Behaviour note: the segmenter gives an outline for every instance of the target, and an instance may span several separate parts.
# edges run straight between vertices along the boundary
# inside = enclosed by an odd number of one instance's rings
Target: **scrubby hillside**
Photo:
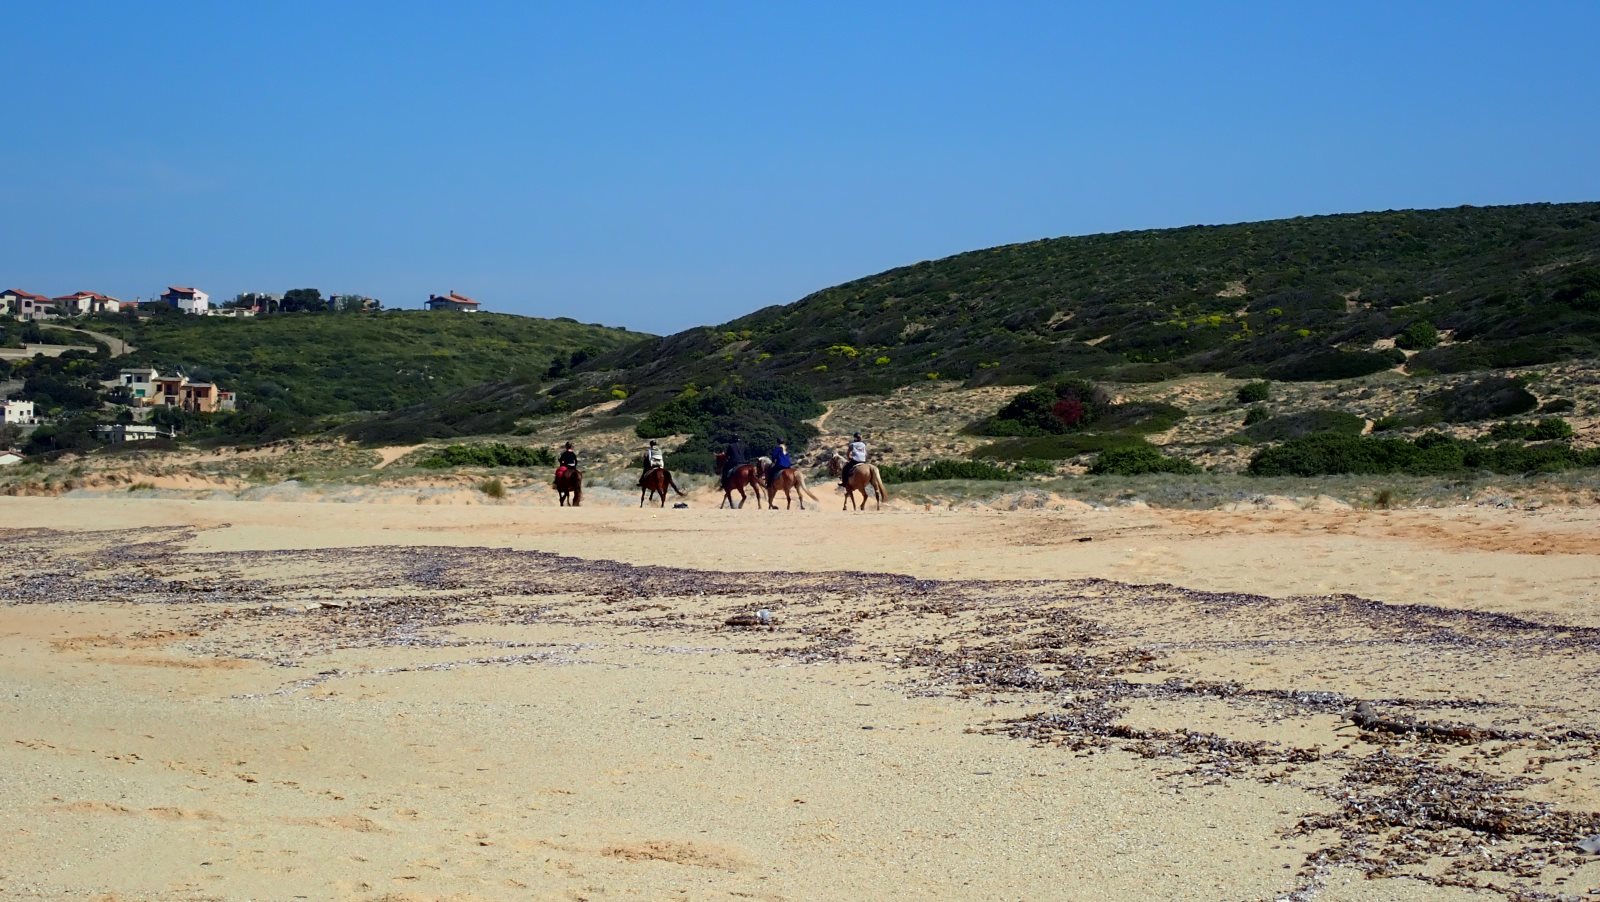
[[[629,409],[650,408],[688,384],[711,385],[730,377],[778,376],[810,385],[822,398],[880,391],[918,381],[960,379],[972,384],[1028,383],[1072,373],[1131,381],[1152,381],[1185,372],[1224,372],[1283,380],[1327,380],[1378,372],[1408,360],[1409,371],[1422,373],[1537,364],[1600,353],[1600,202],[1368,213],[1053,239],[983,250],[908,266],[818,292],[787,306],[768,308],[714,328],[696,329],[615,351],[587,364],[579,378],[553,388],[558,395],[616,383],[630,393]]]
[[[382,313],[333,315],[293,314],[247,319],[163,315],[130,323],[114,317],[96,327],[120,333],[139,349],[129,360],[168,370],[180,368],[193,379],[212,379],[237,392],[242,403],[298,417],[401,409],[495,380],[539,381],[555,360],[567,361],[575,351],[603,352],[647,338],[643,333],[575,322],[496,314],[463,315],[420,311],[387,311]]]

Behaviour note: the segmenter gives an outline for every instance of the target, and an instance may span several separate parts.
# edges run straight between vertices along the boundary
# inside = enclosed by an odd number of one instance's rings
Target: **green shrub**
[[[690,434],[690,438],[674,452],[681,461],[683,455],[708,455],[738,435],[752,450],[770,448],[781,439],[787,441],[791,452],[802,453],[817,434],[817,428],[807,421],[821,415],[826,409],[805,386],[791,381],[757,380],[746,383],[703,389],[691,396],[682,395],[655,409],[637,425],[635,431],[642,438],[660,438],[672,435]]]
[[[1019,460],[1065,460],[1084,454],[1115,448],[1153,447],[1140,436],[1120,433],[1080,433],[1070,435],[1023,437],[1006,439],[981,446],[969,454],[974,459]]]
[[[451,445],[436,452],[421,461],[418,466],[435,469],[466,466],[491,467],[547,467],[556,465],[556,457],[548,448],[506,445],[502,443],[488,443],[473,445]]]
[[[1270,413],[1266,408],[1259,406],[1248,408],[1243,423],[1243,427],[1250,427],[1266,421],[1270,418]]]
[[[1039,459],[1023,459],[1015,462],[1012,466],[1012,471],[1019,474],[1030,475],[1052,475],[1056,473],[1057,466],[1055,461]]]
[[[1151,473],[1175,473],[1186,474],[1199,472],[1199,468],[1189,461],[1166,456],[1153,446],[1105,450],[1100,453],[1088,471],[1092,475],[1139,475]]]
[[[1174,405],[1158,402],[1129,402],[1106,407],[1094,424],[1096,431],[1121,431],[1135,433],[1148,433],[1166,431],[1188,416],[1186,411]]]
[[[1571,399],[1553,399],[1544,403],[1539,407],[1537,412],[1548,414],[1571,412],[1575,410],[1576,405]]]
[[[1263,381],[1257,381],[1246,384],[1237,390],[1237,399],[1240,403],[1249,404],[1264,402],[1270,399],[1271,389],[1271,383]]]
[[[1477,469],[1506,474],[1553,472],[1574,468],[1600,466],[1600,449],[1577,451],[1565,443],[1526,445],[1511,442],[1490,446],[1462,442],[1437,433],[1429,433],[1413,441],[1330,434],[1297,439],[1255,453],[1246,472],[1259,476],[1311,476],[1341,474],[1373,474],[1406,473],[1414,475],[1441,475]]]
[[[486,479],[479,483],[478,488],[484,494],[492,498],[501,499],[506,496],[506,489],[504,484],[501,479],[497,477]]]
[[[1434,325],[1430,322],[1422,320],[1413,323],[1403,332],[1398,335],[1395,340],[1396,346],[1404,349],[1421,351],[1434,348],[1439,344],[1438,333]]]
[[[1267,366],[1263,374],[1277,381],[1326,381],[1359,377],[1393,368],[1397,364],[1392,356],[1379,352],[1325,349],[1290,356]]]
[[[1062,434],[1081,429],[1096,420],[1110,405],[1110,395],[1090,381],[1076,379],[1067,379],[1039,386],[1016,396],[979,427],[987,434],[1016,436]]]
[[[1504,422],[1496,424],[1489,430],[1488,437],[1495,440],[1552,441],[1570,439],[1575,434],[1572,426],[1565,419],[1549,417],[1536,422]]]
[[[1391,415],[1387,415],[1375,420],[1373,427],[1373,432],[1379,432],[1388,431],[1392,429],[1399,428],[1404,425],[1404,420],[1396,416]]]
[[[940,460],[924,465],[910,466],[880,465],[879,471],[885,483],[906,483],[910,482],[954,479],[1011,481],[1020,478],[1016,473],[981,461]]]
[[[1505,377],[1490,377],[1431,394],[1421,401],[1430,414],[1447,423],[1461,423],[1487,419],[1496,419],[1531,412],[1537,407],[1537,399],[1523,387],[1520,381]]]
[[[1244,437],[1257,442],[1280,441],[1305,437],[1323,433],[1358,435],[1364,430],[1365,422],[1363,418],[1343,411],[1320,409],[1315,409],[1274,417],[1247,427],[1243,433]]]

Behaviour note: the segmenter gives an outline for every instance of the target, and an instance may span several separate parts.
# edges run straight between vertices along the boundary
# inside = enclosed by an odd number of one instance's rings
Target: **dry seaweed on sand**
[[[929,580],[885,574],[703,572],[491,548],[389,547],[207,553],[187,550],[192,532],[175,530],[74,533],[70,554],[56,533],[0,530],[29,569],[0,573],[0,605],[98,603],[175,605],[194,614],[182,647],[191,654],[249,658],[311,673],[278,689],[291,694],[343,678],[466,668],[560,666],[578,662],[583,645],[550,646],[493,638],[493,627],[535,623],[568,624],[588,636],[664,631],[672,644],[752,653],[782,664],[872,663],[902,672],[907,692],[972,700],[972,729],[1039,744],[1041,753],[1124,754],[1175,785],[1245,781],[1296,786],[1325,804],[1285,818],[1284,833],[1314,843],[1290,891],[1308,898],[1331,868],[1357,868],[1374,877],[1404,874],[1440,886],[1476,887],[1516,898],[1562,898],[1561,886],[1586,862],[1574,842],[1600,831],[1600,815],[1539,800],[1535,790],[1573,767],[1595,767],[1599,711],[1574,676],[1600,670],[1600,631],[1500,614],[1382,603],[1346,595],[1279,598],[1100,580]],[[345,671],[319,663],[338,651],[365,648],[414,649],[432,656],[391,667]],[[1217,670],[1241,656],[1284,666],[1270,677]],[[1292,723],[1304,740],[1276,742],[1260,738],[1261,727]],[[1364,691],[1351,674],[1372,674],[1404,694]],[[1499,671],[1521,674],[1516,681],[1496,682]],[[771,609],[770,623],[750,613]]]

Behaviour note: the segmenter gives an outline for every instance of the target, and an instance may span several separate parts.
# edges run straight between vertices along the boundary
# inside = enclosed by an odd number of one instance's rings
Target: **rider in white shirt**
[[[650,440],[646,450],[645,459],[644,472],[647,473],[656,468],[664,467],[664,455],[655,440]]]
[[[858,464],[867,462],[868,452],[866,443],[862,439],[860,432],[854,434],[853,440],[849,443],[847,461],[841,476],[841,484],[848,485],[849,477],[852,471]]]

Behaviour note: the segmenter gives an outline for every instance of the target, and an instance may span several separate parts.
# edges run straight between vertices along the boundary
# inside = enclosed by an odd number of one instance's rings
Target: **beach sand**
[[[1600,888],[1600,862],[1571,843],[1599,830],[1600,510],[1389,511],[770,511],[660,510],[65,497],[0,499],[0,896],[8,898],[189,899],[857,898],[1496,899],[1473,887],[1577,897]],[[1348,712],[1364,699],[1384,718],[1442,725],[1434,736],[1357,729]],[[725,625],[760,608],[773,612],[771,626]]]

